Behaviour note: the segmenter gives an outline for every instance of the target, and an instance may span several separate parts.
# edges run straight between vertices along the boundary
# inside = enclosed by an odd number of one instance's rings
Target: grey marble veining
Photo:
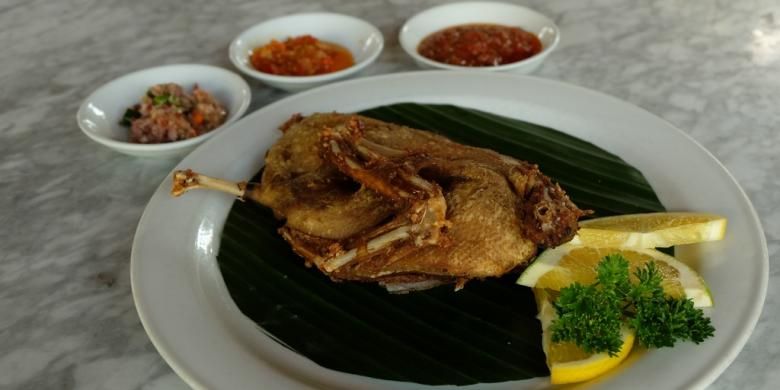
[[[327,10],[360,16],[379,26],[388,41],[383,55],[365,74],[396,72],[415,68],[398,46],[396,34],[404,19],[439,1],[386,0],[309,2],[301,0],[168,1],[6,0],[0,2],[0,225],[0,389],[180,389],[186,387],[159,356],[141,327],[131,296],[129,278],[130,247],[137,222],[152,192],[177,161],[137,159],[118,154],[87,140],[76,127],[75,112],[83,97],[101,84],[130,71],[167,63],[196,62],[232,68],[226,56],[229,41],[246,27],[273,16],[304,11]],[[652,0],[637,2],[614,0],[567,1],[519,0],[555,19],[562,30],[563,42],[536,74],[602,91],[645,108],[684,129],[723,162],[743,186],[760,214],[769,245],[771,268],[768,294],[763,314],[745,349],[713,385],[713,389],[771,389],[780,384],[780,309],[778,302],[780,223],[780,4],[776,0],[716,1]],[[253,110],[286,95],[253,82]]]

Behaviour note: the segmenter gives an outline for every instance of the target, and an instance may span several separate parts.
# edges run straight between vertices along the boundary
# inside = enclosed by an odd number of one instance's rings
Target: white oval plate
[[[727,216],[730,223],[725,241],[679,248],[678,257],[693,263],[710,285],[716,305],[709,313],[716,329],[715,337],[698,346],[690,344],[650,352],[592,384],[598,389],[691,388],[707,386],[733,361],[749,336],[759,316],[767,290],[768,259],[765,238],[752,205],[735,180],[711,154],[678,129],[646,111],[606,95],[551,80],[503,74],[442,71],[429,71],[368,78],[330,85],[286,98],[252,113],[190,154],[177,168],[191,168],[207,174],[235,180],[247,180],[261,168],[265,152],[279,136],[278,126],[295,113],[339,111],[348,112],[396,102],[446,103],[475,108],[556,128],[612,151],[642,171],[668,209],[715,212]],[[279,344],[239,312],[226,290],[215,260],[222,228],[233,199],[228,195],[198,191],[176,199],[169,197],[170,175],[157,189],[140,220],[132,250],[131,277],[135,303],[145,329],[162,356],[187,383],[196,388],[229,389],[266,388],[411,388],[419,385],[379,380],[327,370]],[[547,378],[536,378],[532,380],[494,384],[490,388],[544,388]]]

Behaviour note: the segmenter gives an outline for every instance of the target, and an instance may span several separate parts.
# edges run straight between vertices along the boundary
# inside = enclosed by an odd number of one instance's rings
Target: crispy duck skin
[[[435,134],[355,115],[332,113],[293,117],[282,126],[283,136],[268,152],[260,183],[231,183],[187,171],[175,172],[173,195],[179,195],[191,188],[215,189],[268,206],[286,223],[278,230],[297,254],[335,280],[374,281],[394,292],[429,288],[440,284],[455,283],[458,289],[469,279],[499,276],[528,263],[539,247],[552,247],[568,241],[577,232],[577,221],[585,213],[576,207],[561,188],[540,172],[537,166],[484,149],[462,145]]]

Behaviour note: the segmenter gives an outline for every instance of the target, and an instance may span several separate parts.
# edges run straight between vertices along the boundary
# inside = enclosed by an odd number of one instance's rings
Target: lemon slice
[[[546,289],[533,289],[539,310],[538,318],[542,324],[543,334],[543,349],[547,358],[547,363],[550,370],[552,384],[562,384],[586,381],[601,375],[619,365],[629,354],[633,346],[635,337],[634,331],[627,328],[621,329],[621,338],[623,342],[619,353],[615,356],[610,357],[607,353],[598,353],[594,354],[588,353],[570,342],[561,342],[553,343],[551,333],[549,329],[552,322],[557,316],[550,296]]]
[[[581,222],[577,237],[573,238],[572,243],[595,247],[615,247],[648,248],[665,247],[709,241],[722,240],[725,234],[727,222],[726,218],[712,214],[685,212],[672,212],[670,213],[654,213],[623,215],[594,219]]]
[[[587,285],[594,283],[597,276],[596,267],[604,257],[608,255],[618,253],[624,256],[629,263],[631,278],[636,269],[653,260],[663,279],[662,286],[666,294],[675,298],[688,298],[693,300],[695,307],[707,307],[712,306],[712,298],[709,290],[701,276],[688,266],[675,258],[653,249],[601,248],[594,248],[574,244],[570,242],[555,248],[544,251],[521,275],[516,283],[529,287],[550,289],[556,291],[568,286],[575,282]]]

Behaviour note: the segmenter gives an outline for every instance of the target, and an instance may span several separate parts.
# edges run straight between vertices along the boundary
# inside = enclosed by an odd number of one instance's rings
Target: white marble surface
[[[338,0],[315,3],[301,0],[165,1],[1,0],[0,9],[0,213],[0,389],[173,389],[186,388],[155,351],[143,330],[132,302],[128,269],[131,243],[136,224],[151,194],[176,161],[138,159],[117,154],[86,139],[76,127],[75,112],[82,98],[102,83],[133,70],[168,63],[191,62],[213,64],[230,68],[226,48],[231,39],[246,27],[272,16],[304,11],[327,10],[360,16],[376,24],[387,38],[387,49],[367,74],[394,72],[414,68],[397,44],[396,32],[406,18],[438,1],[386,0]],[[780,4],[777,0],[713,1],[651,0],[636,2],[616,0],[563,1],[521,0],[555,19],[563,32],[561,45],[537,74],[596,89],[637,104],[681,127],[715,154],[738,179],[757,208],[768,238],[771,266],[769,289],[764,311],[752,337],[736,360],[711,387],[715,389],[771,389],[780,383],[780,308],[778,302],[780,223]],[[253,82],[254,96],[253,110],[285,95]]]

